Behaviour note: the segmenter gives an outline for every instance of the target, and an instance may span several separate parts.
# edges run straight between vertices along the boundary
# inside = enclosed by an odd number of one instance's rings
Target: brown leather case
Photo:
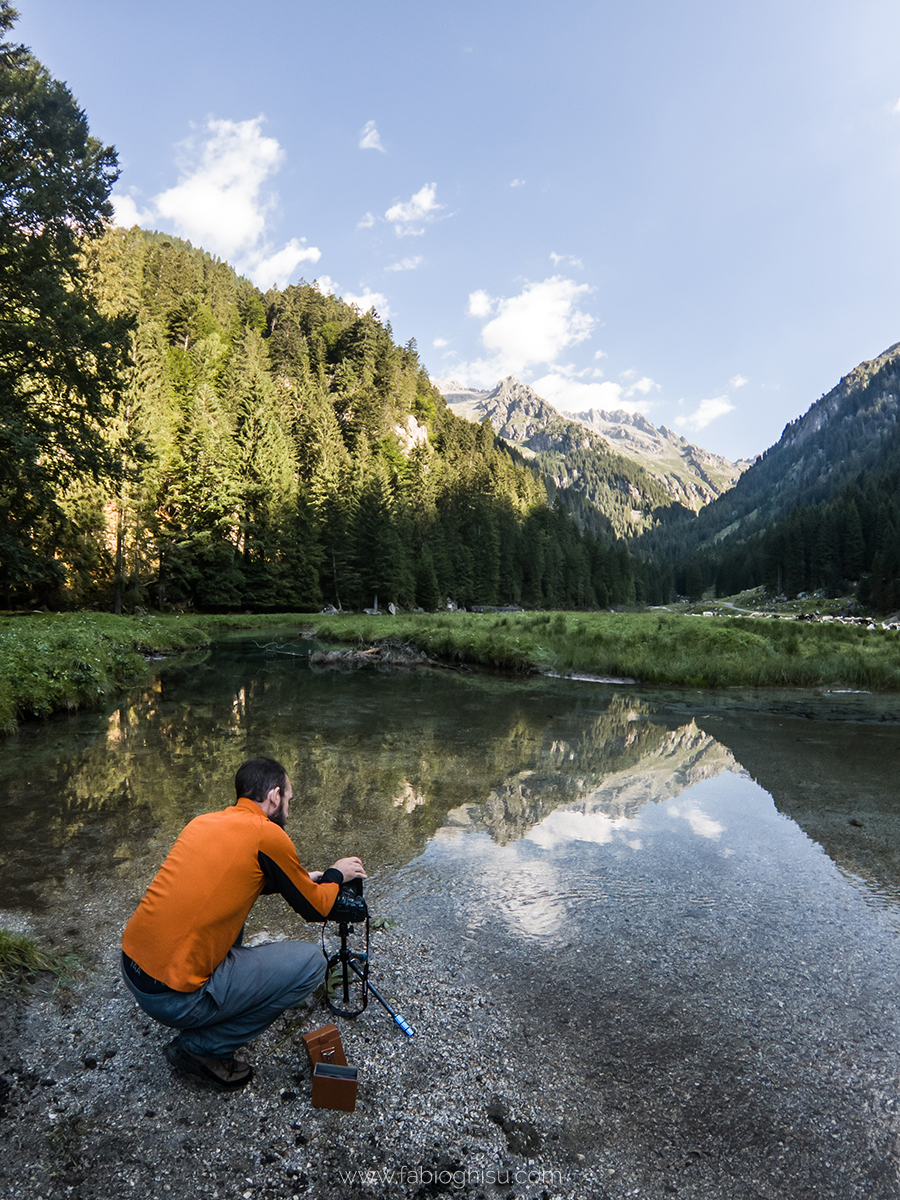
[[[322,1062],[316,1062],[313,1067],[312,1093],[311,1102],[313,1107],[353,1112],[355,1110],[358,1084],[358,1068],[349,1066]]]
[[[333,1023],[302,1035],[310,1066],[312,1070],[317,1062],[322,1062],[342,1066],[347,1066],[347,1062],[343,1048],[339,1031]]]

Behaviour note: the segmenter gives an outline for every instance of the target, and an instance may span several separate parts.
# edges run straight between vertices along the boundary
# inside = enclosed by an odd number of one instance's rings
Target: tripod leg
[[[415,1033],[414,1029],[397,1013],[372,984],[368,981],[367,985],[368,991],[372,993],[376,999],[391,1016],[394,1022],[403,1032],[408,1038],[412,1038]],[[351,961],[350,965],[356,974],[362,979],[364,978],[363,974],[355,963]]]

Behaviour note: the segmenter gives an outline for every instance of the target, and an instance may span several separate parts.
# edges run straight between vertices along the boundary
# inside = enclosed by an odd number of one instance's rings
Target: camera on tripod
[[[352,880],[342,883],[335,901],[327,916],[327,920],[348,924],[361,923],[369,918],[368,907],[363,895],[363,882],[360,877]]]

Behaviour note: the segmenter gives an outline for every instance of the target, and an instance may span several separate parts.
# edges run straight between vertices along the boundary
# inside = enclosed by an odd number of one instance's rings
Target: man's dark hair
[[[245,797],[262,804],[271,788],[283,789],[287,779],[286,769],[278,762],[269,758],[256,758],[244,762],[238,770],[235,777],[236,798]]]

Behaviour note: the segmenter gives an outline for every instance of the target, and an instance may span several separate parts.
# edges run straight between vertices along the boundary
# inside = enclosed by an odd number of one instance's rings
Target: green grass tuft
[[[0,986],[26,986],[39,973],[48,972],[53,976],[57,986],[71,987],[81,965],[79,957],[73,953],[63,954],[39,948],[33,940],[24,935],[15,934],[0,926]]]
[[[20,719],[96,704],[115,689],[147,675],[146,656],[173,653],[208,644],[208,636],[193,624],[182,624],[170,618],[115,616],[103,613],[88,612],[5,617],[0,618],[0,728],[9,733]]]

